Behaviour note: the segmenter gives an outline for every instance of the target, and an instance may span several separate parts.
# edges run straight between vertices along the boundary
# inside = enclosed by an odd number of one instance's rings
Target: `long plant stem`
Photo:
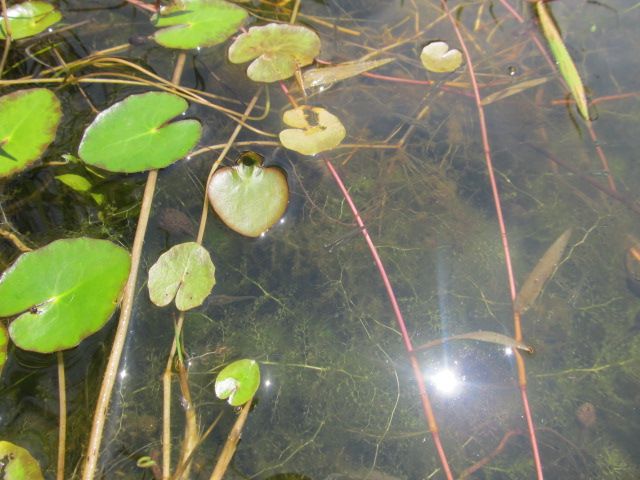
[[[485,116],[473,63],[461,31],[456,22],[445,0],[441,0],[441,4],[448,17],[457,37],[465,58],[474,94],[478,115],[485,160],[494,202],[505,259],[505,263],[512,305],[514,305],[517,293],[506,229],[502,209],[497,183],[495,177]],[[535,467],[538,480],[543,480],[543,473],[533,419],[530,409],[526,391],[526,372],[523,358],[517,350],[515,354],[524,414],[526,419]],[[520,317],[514,309],[514,338],[518,341],[522,341],[522,335],[520,321]]]
[[[55,353],[57,357],[58,382],[59,414],[59,426],[58,449],[57,467],[56,476],[56,480],[64,480],[66,444],[67,409],[66,408],[66,384],[65,377],[64,356],[62,350]]]
[[[4,69],[8,56],[11,44],[11,28],[9,23],[7,6],[6,4],[6,0],[0,0],[0,4],[2,8],[2,13],[4,30],[5,34],[5,43],[3,52],[2,57],[0,61],[0,78],[2,78]]]
[[[381,259],[355,204],[337,171],[331,162],[325,158],[325,164],[330,172],[349,206],[363,235],[380,274],[402,335],[404,344],[409,356],[415,379],[417,383],[424,412],[443,470],[447,479],[452,480],[453,476],[439,435],[439,430],[424,381],[422,372],[413,351],[412,343],[392,286]]]
[[[210,477],[210,480],[222,480],[225,473],[236,450],[242,431],[252,404],[252,398],[243,407],[241,412],[228,435],[227,439],[213,471]]]
[[[96,471],[103,431],[112,392],[115,382],[126,338],[135,296],[137,278],[142,250],[153,199],[158,174],[158,170],[151,170],[148,175],[132,249],[131,271],[123,295],[119,319],[110,355],[99,394],[91,430],[82,476],[82,480],[93,480]],[[180,53],[176,62],[173,75],[173,82],[177,84],[182,74],[186,57],[185,53]]]

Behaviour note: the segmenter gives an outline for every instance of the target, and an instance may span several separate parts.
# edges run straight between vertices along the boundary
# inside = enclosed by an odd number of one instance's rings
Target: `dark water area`
[[[195,450],[189,479],[208,479],[238,412],[214,395],[215,374],[231,361],[249,357],[259,362],[262,381],[226,479],[340,479],[405,480],[446,478],[421,402],[420,390],[385,286],[357,223],[326,162],[334,165],[357,207],[385,267],[414,347],[439,338],[486,330],[514,338],[513,305],[503,241],[467,62],[452,74],[427,73],[419,61],[420,50],[435,39],[460,49],[458,38],[439,1],[302,0],[297,23],[314,29],[323,41],[319,60],[339,64],[377,51],[394,61],[367,74],[306,91],[306,100],[293,78],[285,82],[296,102],[323,107],[339,117],[348,132],[342,146],[324,154],[306,157],[278,145],[283,112],[291,106],[277,83],[264,86],[248,124],[258,130],[242,129],[225,159],[226,166],[250,149],[286,171],[291,196],[285,217],[263,236],[251,240],[229,230],[210,209],[203,242],[216,266],[216,287],[203,305],[186,313],[182,344],[200,433],[223,411],[220,422]],[[547,3],[587,89],[593,120],[585,123],[557,73],[551,69],[533,3],[511,2],[522,23],[499,2],[449,3],[472,60],[483,104],[492,164],[516,289],[520,289],[549,246],[569,227],[573,233],[543,291],[521,317],[523,341],[536,352],[523,355],[527,393],[544,475],[548,479],[640,479],[640,323],[640,260],[629,254],[640,242],[639,91],[640,4],[629,1],[591,2],[571,0]],[[153,471],[135,465],[142,456],[158,461],[162,450],[162,379],[179,315],[173,307],[158,308],[150,302],[146,284],[148,270],[169,247],[196,238],[209,170],[238,123],[217,110],[192,102],[185,116],[202,122],[203,134],[197,149],[212,147],[161,170],[144,245],[132,318],[102,444],[99,479],[153,479]],[[516,355],[508,345],[461,339],[415,353],[453,476],[482,480],[537,478],[524,411]],[[56,239],[83,235],[109,239],[131,249],[146,174],[106,174],[95,181],[104,203],[65,187],[55,177],[67,173],[87,173],[81,164],[49,165],[68,153],[76,155],[82,133],[97,111],[149,87],[79,82],[52,86],[64,105],[64,119],[54,143],[36,167],[0,184],[0,219],[35,247]],[[121,44],[130,44],[114,54],[169,80],[178,54],[145,38],[154,32],[149,13],[124,2],[58,1],[64,19],[57,27],[83,22],[69,30],[17,43],[9,57],[7,80],[36,74],[56,61],[51,45],[66,63]],[[46,478],[55,478],[58,408],[55,357],[11,349],[0,387],[0,437],[28,448],[44,468]],[[97,396],[117,317],[105,329],[66,354],[69,418],[67,478],[79,478]],[[225,57],[229,42],[188,52],[180,85],[212,94],[211,101],[241,113],[260,87],[245,76],[246,65],[233,65]],[[288,21],[294,2],[254,2],[238,2],[254,14],[249,22]],[[172,465],[177,463],[184,427],[184,404],[176,377],[171,396]],[[19,255],[9,242],[0,240],[0,268],[5,269]],[[144,76],[120,65],[105,70]],[[3,95],[19,87],[0,84]]]

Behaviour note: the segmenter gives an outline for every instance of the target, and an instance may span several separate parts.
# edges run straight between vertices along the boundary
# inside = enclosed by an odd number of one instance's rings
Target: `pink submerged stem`
[[[485,160],[490,182],[505,258],[505,262],[511,299],[514,305],[517,293],[506,229],[501,204],[498,187],[495,177],[486,122],[478,84],[473,63],[462,34],[449,8],[446,0],[441,0],[441,4],[455,32],[466,60],[467,65],[477,108]],[[544,479],[535,428],[526,390],[526,377],[524,371],[524,362],[517,352],[519,379],[524,415],[526,419],[535,467],[538,480]],[[517,341],[522,339],[519,317],[514,310],[514,327]]]
[[[424,413],[444,472],[447,480],[454,480],[439,434],[439,430],[427,391],[422,372],[415,356],[413,346],[405,322],[392,286],[381,259],[355,204],[339,174],[331,162],[325,158],[324,162],[350,208],[358,226],[364,237],[382,280],[392,307],[409,358],[420,395]],[[297,103],[290,93],[284,82],[280,81],[280,87],[293,107],[298,107]]]
[[[416,382],[419,390],[424,413],[443,469],[447,480],[453,480],[453,476],[441,441],[437,424],[420,367],[413,351],[413,346],[401,311],[391,284],[382,261],[363,221],[355,204],[336,169],[328,159],[324,159],[325,164],[348,204],[364,237],[384,285],[403,339],[406,350],[409,356]]]

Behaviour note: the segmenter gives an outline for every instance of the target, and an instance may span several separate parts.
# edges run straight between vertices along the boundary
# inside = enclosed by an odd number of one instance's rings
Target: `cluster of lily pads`
[[[102,328],[114,311],[130,272],[130,255],[125,249],[106,240],[78,238],[57,240],[44,247],[21,255],[0,277],[0,316],[11,320],[7,329],[0,322],[0,369],[4,362],[9,337],[18,348],[49,354],[74,347],[85,338]],[[195,118],[171,121],[188,110],[188,102],[173,92],[148,92],[129,96],[100,112],[85,130],[76,155],[86,166],[111,172],[134,173],[163,168],[188,155],[201,138],[202,126]],[[242,235],[255,238],[273,226],[283,215],[289,200],[286,175],[278,167],[264,167],[258,155],[243,155],[233,167],[218,168],[206,188],[210,204],[224,223]],[[55,139],[64,109],[54,92],[45,88],[21,89],[0,97],[0,178],[12,176],[32,166]],[[273,23],[252,27],[238,35],[227,50],[231,63],[249,63],[247,77],[257,82],[274,82],[287,79],[315,61],[322,45],[317,33],[303,26]],[[185,50],[214,46],[223,43],[242,28],[249,15],[245,9],[223,0],[182,0],[165,7],[151,19],[158,28],[152,38],[163,47]],[[159,307],[175,302],[176,309],[185,311],[201,305],[215,285],[215,267],[207,250],[194,241],[177,245],[161,256],[149,271],[148,286],[151,299]],[[282,120],[287,127],[278,134],[282,146],[305,155],[313,155],[336,148],[346,136],[346,130],[338,117],[324,108],[301,105],[284,112]],[[43,1],[28,1],[11,6],[6,10],[11,40],[37,35],[63,18],[55,7]],[[259,369],[253,360],[240,360],[219,373],[215,389],[219,398],[227,398],[232,405],[240,405],[251,399],[259,386]],[[390,59],[351,62],[308,70],[298,77],[312,86],[345,79],[392,61]],[[452,72],[462,64],[462,55],[442,41],[427,45],[419,56],[426,69],[435,72]],[[55,177],[73,190],[91,193],[91,183],[79,175],[68,174]],[[0,22],[0,39],[7,36],[4,22]]]

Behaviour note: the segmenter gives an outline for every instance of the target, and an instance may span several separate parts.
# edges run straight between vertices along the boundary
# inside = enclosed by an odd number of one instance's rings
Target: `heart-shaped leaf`
[[[184,120],[168,123],[168,121],[186,110],[188,105],[185,100],[173,94],[162,92],[150,92],[130,96],[100,113],[85,131],[79,149],[79,155],[85,162],[110,171],[130,173],[162,168],[185,156],[197,143],[201,134],[201,124],[195,120]]]
[[[9,27],[12,39],[17,40],[38,34],[59,21],[62,17],[59,11],[55,9],[52,5],[42,1],[28,1],[10,6],[7,10],[7,17],[9,21]],[[6,38],[5,26],[4,21],[0,21],[0,39]]]
[[[239,159],[236,166],[222,168],[216,171],[211,180],[208,187],[208,198],[214,210],[225,224],[230,228],[243,235],[251,237],[257,237],[273,226],[283,215],[287,207],[289,190],[285,173],[279,167],[262,167],[262,157],[252,152],[244,153]]]
[[[341,143],[346,134],[346,130],[338,118],[322,108],[316,107],[299,107],[294,109],[286,111],[283,116],[284,123],[295,128],[282,130],[279,135],[282,146],[305,155],[313,155],[334,148]]]
[[[29,451],[10,442],[2,440],[0,443],[0,460],[2,464],[2,478],[5,480],[44,480],[38,461],[29,453]]]
[[[188,49],[217,45],[223,42],[238,30],[248,15],[243,8],[222,0],[180,0],[162,8],[159,15],[155,15],[152,19],[157,27],[166,27],[154,33],[154,38],[158,44],[169,48]]]
[[[84,238],[55,241],[40,249],[23,254],[0,276],[0,317],[17,316],[9,326],[9,333],[14,343],[22,349],[45,353],[50,353],[74,347],[83,339],[99,330],[107,321],[116,307],[118,298],[128,276],[130,267],[130,256],[126,250],[108,241]]]
[[[0,178],[19,172],[39,158],[54,139],[62,114],[60,103],[56,96],[49,90],[42,88],[36,88],[17,91],[0,97]]]
[[[294,75],[297,68],[310,64],[320,52],[320,39],[316,33],[305,27],[294,25],[271,23],[263,26],[252,27],[245,33],[239,35],[229,48],[228,56],[231,63],[243,63],[255,59],[248,67],[247,74],[251,80],[262,82],[272,82],[288,78]]]
[[[233,406],[238,406],[242,405],[251,399],[255,394],[260,384],[260,372],[258,364],[253,360],[247,359],[243,359],[234,362],[226,366],[218,375],[215,382],[215,388],[216,396],[221,399],[228,399],[228,403]]]
[[[456,49],[450,49],[447,43],[440,41],[430,43],[423,48],[420,57],[422,63],[425,68],[430,71],[440,73],[453,72],[462,65],[462,55],[460,51]]]
[[[151,301],[158,306],[166,306],[175,298],[176,307],[181,311],[185,311],[200,305],[209,294],[215,284],[215,268],[207,250],[196,242],[189,242],[177,245],[161,255],[149,271],[148,287]]]

